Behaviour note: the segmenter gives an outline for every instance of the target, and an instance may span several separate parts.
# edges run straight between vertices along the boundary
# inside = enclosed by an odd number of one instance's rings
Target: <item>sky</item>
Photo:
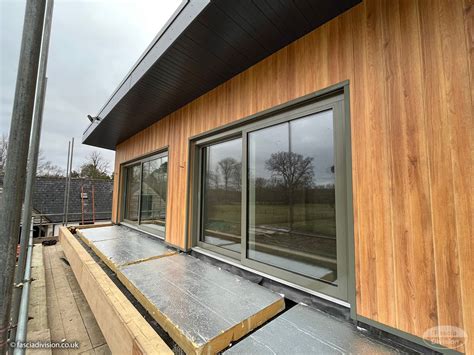
[[[46,159],[61,167],[66,169],[68,141],[74,136],[75,141],[73,167],[77,171],[90,152],[97,150],[110,162],[111,172],[113,168],[114,152],[81,144],[82,134],[89,124],[87,115],[96,115],[146,48],[178,7],[182,0],[55,0],[47,73],[48,83],[43,118],[43,126],[40,148]],[[18,64],[26,0],[0,0],[0,135],[9,134]]]

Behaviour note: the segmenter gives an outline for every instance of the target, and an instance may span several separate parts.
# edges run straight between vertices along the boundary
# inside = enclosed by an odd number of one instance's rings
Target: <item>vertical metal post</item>
[[[65,223],[66,208],[67,196],[67,190],[69,173],[70,155],[71,142],[69,140],[68,145],[68,149],[67,162],[66,173],[64,191],[64,197],[62,221],[62,224],[64,227]]]
[[[21,47],[17,78],[9,138],[9,147],[4,180],[3,201],[5,208],[0,211],[0,268],[1,272],[0,277],[0,354],[5,352],[7,347],[7,338],[9,325],[12,290],[14,276],[16,253],[16,248],[18,241],[20,224],[21,210],[25,189],[28,146],[31,130],[32,117],[38,73],[38,68],[45,8],[45,0],[28,0],[26,4]]]
[[[17,286],[22,283],[25,272],[25,266],[30,232],[30,228],[32,221],[32,204],[40,144],[43,115],[47,86],[47,79],[46,75],[47,69],[50,38],[54,0],[48,0],[46,8],[38,73],[38,78],[34,110],[32,134],[29,150],[26,188],[23,206],[22,221],[22,226],[20,242],[20,254],[15,275],[15,285],[13,293],[12,308],[12,319],[11,324],[16,327],[18,320],[18,314],[20,305],[21,289]],[[16,328],[12,327],[10,338],[15,340]]]
[[[95,224],[95,187],[93,183],[92,185],[92,212],[93,224]]]
[[[25,270],[25,266],[32,215],[32,197],[34,189],[41,132],[42,116],[45,98],[45,92],[47,81],[45,78],[42,89],[38,90],[37,99],[37,103],[35,109],[32,138],[29,152],[26,188],[22,214],[22,224],[20,242],[20,253],[15,274],[11,314],[12,319],[11,323],[13,327],[10,335],[10,339],[15,339],[16,327],[18,320],[18,313],[20,304],[21,290],[21,286]]]
[[[30,292],[32,279],[31,276],[32,254],[34,245],[33,242],[33,232],[34,226],[33,222],[30,223],[31,229],[29,232],[29,241],[27,247],[26,267],[25,268],[24,275],[22,275],[24,282],[22,289],[19,311],[19,319],[18,324],[17,331],[14,338],[17,344],[23,343],[26,341],[28,317],[29,295]],[[25,354],[25,349],[21,347],[16,347],[13,351],[13,355],[21,354]]]
[[[82,225],[84,225],[84,188],[83,190],[84,186],[82,183],[81,188],[81,213]]]
[[[74,149],[74,138],[72,138],[71,145],[71,152],[70,159],[69,174],[67,187],[66,204],[65,220],[65,224],[67,227],[68,219],[69,199],[70,193],[71,176],[72,172],[73,153]]]

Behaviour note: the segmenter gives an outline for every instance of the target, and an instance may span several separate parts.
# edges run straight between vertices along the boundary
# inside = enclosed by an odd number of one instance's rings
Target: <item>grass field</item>
[[[294,214],[293,231],[307,234],[322,235],[332,237],[336,236],[335,211],[333,206],[326,204],[296,204],[294,207]],[[217,230],[221,232],[240,235],[241,231],[241,206],[237,204],[216,204],[209,209],[207,213],[208,222],[206,228]],[[262,204],[255,207],[255,218],[250,217],[250,222],[258,226],[264,226],[268,228],[289,229],[289,205],[276,205]]]

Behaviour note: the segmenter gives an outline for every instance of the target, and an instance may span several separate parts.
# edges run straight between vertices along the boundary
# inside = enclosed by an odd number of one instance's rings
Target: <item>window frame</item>
[[[210,146],[232,140],[242,138],[240,130],[236,129],[200,140],[196,142],[197,166],[197,180],[196,184],[197,190],[197,197],[196,226],[197,230],[195,244],[201,247],[226,256],[240,261],[240,253],[235,252],[203,241],[200,238],[203,232],[203,215],[202,217],[204,201],[203,195],[204,179],[205,173],[203,167],[205,160],[204,153],[205,155],[205,149]],[[241,244],[243,237],[241,234]]]
[[[244,266],[314,291],[351,303],[354,298],[353,262],[354,258],[352,226],[352,189],[350,157],[350,127],[348,112],[348,85],[346,84],[318,95],[313,94],[308,98],[272,109],[237,122],[232,126],[222,127],[190,139],[190,156],[193,161],[191,171],[193,176],[193,202],[190,206],[191,210],[190,216],[192,246],[197,246],[215,253],[232,258]],[[334,157],[336,170],[336,245],[338,281],[336,286],[330,283],[247,258],[248,233],[248,193],[247,189],[248,179],[247,173],[248,165],[248,133],[328,110],[333,110]],[[242,140],[242,168],[241,253],[235,253],[216,246],[200,241],[202,217],[202,195],[203,163],[202,156],[203,148],[210,145],[241,136]]]
[[[169,158],[168,149],[166,148],[147,156],[129,161],[121,164],[120,171],[121,178],[120,191],[120,196],[121,200],[120,207],[120,223],[141,230],[162,240],[166,240],[167,227],[165,222],[165,229],[163,235],[157,233],[156,229],[147,227],[141,224],[141,205],[143,169],[143,164],[149,161],[165,157],[167,157],[169,167]],[[139,179],[140,188],[138,206],[138,217],[136,222],[125,218],[127,195],[127,182],[128,178],[127,169],[137,165],[140,165],[140,181]],[[167,191],[169,188],[169,183],[167,178]]]

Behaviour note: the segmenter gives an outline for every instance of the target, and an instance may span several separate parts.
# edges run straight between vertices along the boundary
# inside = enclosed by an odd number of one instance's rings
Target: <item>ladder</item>
[[[93,183],[90,183],[88,186],[83,183],[81,186],[81,207],[82,225],[89,224],[95,224],[95,187]],[[89,218],[92,217],[92,219]]]

